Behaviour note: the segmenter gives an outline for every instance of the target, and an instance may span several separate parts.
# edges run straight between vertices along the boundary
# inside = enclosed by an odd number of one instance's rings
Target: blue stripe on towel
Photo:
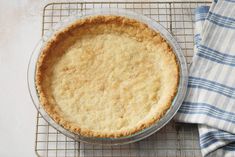
[[[235,140],[235,136],[230,133],[219,130],[220,131],[214,131],[208,132],[200,136],[200,144],[202,148],[205,148],[221,140],[229,142],[233,142]],[[231,144],[230,144],[225,147],[224,148],[224,149],[229,150],[233,150],[235,149],[235,145]]]
[[[235,151],[235,142],[234,142],[232,143],[231,143],[223,147],[223,150],[231,151]]]
[[[235,3],[235,0],[224,0],[227,2]]]
[[[235,55],[230,55],[229,56],[230,52],[220,53],[222,52],[217,51],[202,45],[198,46],[198,51],[197,55],[200,57],[207,59],[214,62],[227,65],[231,66],[235,66]]]
[[[221,120],[233,123],[235,124],[235,115],[234,113],[225,111],[209,104],[204,103],[200,103],[184,102],[182,106],[179,111],[180,113],[191,114],[195,114],[211,116],[211,117],[220,119]]]
[[[230,18],[225,16],[223,16],[210,12],[209,11],[208,16],[206,20],[207,20],[219,26],[232,29],[235,29],[235,20],[234,18]]]
[[[216,82],[201,78],[193,77],[189,77],[188,83],[188,87],[193,88],[199,88],[215,92],[219,94],[221,94],[230,98],[231,98],[235,99],[235,88],[224,85]]]

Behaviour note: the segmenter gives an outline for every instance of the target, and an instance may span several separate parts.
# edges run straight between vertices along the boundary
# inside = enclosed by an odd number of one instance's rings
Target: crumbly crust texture
[[[145,24],[129,18],[118,16],[107,16],[94,16],[78,20],[71,24],[67,27],[55,33],[44,46],[38,60],[36,70],[36,86],[41,104],[51,118],[66,129],[77,134],[89,137],[105,137],[114,138],[131,135],[152,125],[162,118],[171,105],[174,98],[177,92],[179,76],[179,69],[176,57],[169,45],[161,36],[159,33],[154,31]]]

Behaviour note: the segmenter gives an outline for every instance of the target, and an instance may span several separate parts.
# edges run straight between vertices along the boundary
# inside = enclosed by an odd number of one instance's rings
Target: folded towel
[[[177,121],[189,123],[197,123],[199,128],[200,144],[203,157],[204,156],[235,156],[235,0],[215,0],[210,7],[205,6],[197,8],[195,12],[195,54],[193,58],[193,61],[190,67],[188,87],[188,91],[184,102],[175,118]]]

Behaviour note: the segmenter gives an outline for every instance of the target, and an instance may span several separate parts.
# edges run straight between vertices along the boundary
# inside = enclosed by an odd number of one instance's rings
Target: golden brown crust
[[[138,28],[143,31],[146,37],[150,38],[157,43],[162,42],[167,44],[167,42],[162,38],[159,39],[159,34],[148,27],[147,25],[134,20],[123,17],[117,16],[94,16],[77,21],[60,31],[55,33],[55,34],[45,45],[39,58],[37,63],[36,78],[36,85],[40,101],[43,107],[53,120],[65,128],[73,132],[84,136],[95,137],[114,137],[114,138],[131,135],[150,126],[155,123],[162,118],[162,117],[170,107],[173,100],[177,92],[178,85],[179,79],[179,69],[178,64],[176,58],[169,45],[167,45],[166,53],[172,57],[174,61],[170,61],[177,70],[173,71],[174,80],[172,82],[172,91],[165,102],[165,104],[161,106],[161,112],[155,115],[150,119],[146,122],[132,128],[126,130],[116,131],[115,132],[95,131],[84,128],[81,128],[75,124],[64,119],[59,110],[60,110],[53,99],[53,96],[48,94],[45,87],[49,84],[48,79],[50,77],[45,71],[49,69],[51,63],[55,61],[58,57],[54,57],[53,50],[58,50],[57,54],[58,56],[63,55],[63,49],[67,49],[74,43],[73,39],[65,41],[64,47],[60,49],[57,48],[57,45],[62,42],[66,39],[71,37],[75,33],[77,29],[82,29],[83,26],[110,23],[118,25],[128,25],[134,28]]]

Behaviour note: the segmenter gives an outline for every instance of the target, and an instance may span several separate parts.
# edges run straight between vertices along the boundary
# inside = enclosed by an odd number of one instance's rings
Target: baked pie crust
[[[57,32],[44,46],[38,60],[36,70],[36,86],[41,104],[50,117],[59,124],[70,131],[84,136],[93,137],[112,137],[116,138],[133,134],[150,126],[158,121],[166,112],[170,107],[177,91],[179,76],[179,68],[176,57],[168,43],[163,39],[159,33],[154,31],[145,24],[129,18],[118,16],[94,16],[78,20],[62,30]]]

